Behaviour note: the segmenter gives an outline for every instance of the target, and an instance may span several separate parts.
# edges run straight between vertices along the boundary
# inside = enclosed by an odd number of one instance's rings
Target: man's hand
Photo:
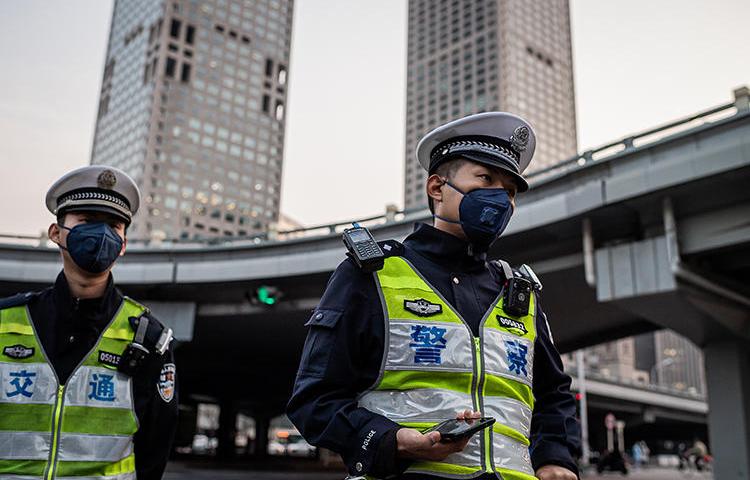
[[[577,475],[573,472],[563,467],[555,465],[546,465],[536,470],[536,477],[540,480],[577,480]]]
[[[401,458],[408,459],[434,461],[442,461],[449,455],[463,450],[469,442],[470,437],[460,441],[440,443],[440,433],[435,431],[424,434],[414,429],[408,428],[402,428],[397,431],[397,456]],[[468,410],[456,414],[456,419],[471,421],[475,419],[481,418],[481,413]]]

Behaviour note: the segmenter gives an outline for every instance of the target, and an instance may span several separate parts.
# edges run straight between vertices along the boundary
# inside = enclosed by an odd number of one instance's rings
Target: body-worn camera
[[[514,316],[523,316],[527,315],[529,311],[530,299],[532,292],[532,286],[531,282],[523,278],[514,277],[507,281],[504,296],[503,309],[508,313]]]
[[[149,352],[146,348],[139,344],[134,342],[129,344],[126,348],[121,357],[117,367],[118,371],[119,371],[130,376],[134,376],[144,362],[149,353]]]
[[[145,361],[150,352],[144,345],[144,342],[150,321],[148,316],[144,314],[138,318],[132,317],[129,319],[136,328],[136,332],[133,340],[126,348],[121,356],[117,368],[119,371],[133,377]]]

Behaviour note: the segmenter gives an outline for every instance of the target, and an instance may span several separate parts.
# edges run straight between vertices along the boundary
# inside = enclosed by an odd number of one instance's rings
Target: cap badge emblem
[[[524,125],[515,128],[513,135],[511,135],[510,140],[512,147],[519,152],[522,152],[526,150],[529,138],[530,133],[528,127]]]
[[[115,175],[113,171],[108,169],[101,172],[97,178],[97,187],[104,189],[112,189],[116,184],[117,180]]]

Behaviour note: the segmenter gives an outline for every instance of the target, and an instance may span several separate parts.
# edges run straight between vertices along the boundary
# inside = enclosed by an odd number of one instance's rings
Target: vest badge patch
[[[414,300],[404,300],[404,309],[413,313],[419,316],[425,317],[438,314],[442,312],[442,305],[438,304],[434,304],[424,299],[418,299]]]
[[[517,332],[521,332],[519,336],[525,336],[528,332],[524,323],[519,321],[508,318],[500,315],[496,315],[496,317],[501,326],[509,330],[513,333],[518,334]]]
[[[34,348],[30,347],[26,347],[19,344],[11,346],[6,346],[3,350],[3,354],[11,358],[18,359],[25,359],[33,356],[34,352]]]

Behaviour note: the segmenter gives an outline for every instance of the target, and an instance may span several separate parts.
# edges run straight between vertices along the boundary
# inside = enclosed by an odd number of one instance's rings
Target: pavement
[[[712,472],[680,471],[675,468],[649,467],[637,470],[630,469],[627,477],[617,472],[605,472],[601,474],[597,474],[595,470],[587,471],[582,475],[582,479],[587,480],[612,480],[618,478],[633,480],[713,480]]]
[[[291,479],[308,480],[343,480],[345,475],[338,471],[309,471],[310,463],[293,463],[293,469],[288,469],[277,466],[273,469],[239,468],[241,467],[219,468],[209,464],[200,464],[177,462],[171,462],[168,466],[164,479],[169,480],[283,480]],[[632,480],[714,480],[711,472],[679,471],[675,468],[663,468],[653,467],[637,470],[631,470],[627,476],[617,473],[606,472],[600,475],[594,471],[584,472],[583,480],[612,480],[616,478],[622,478]]]
[[[218,465],[207,462],[169,462],[163,480],[286,480],[290,479],[309,480],[343,480],[346,475],[342,472],[337,470],[321,470],[317,465],[305,460],[289,460],[283,463],[272,461],[260,465],[256,463],[251,465]]]

